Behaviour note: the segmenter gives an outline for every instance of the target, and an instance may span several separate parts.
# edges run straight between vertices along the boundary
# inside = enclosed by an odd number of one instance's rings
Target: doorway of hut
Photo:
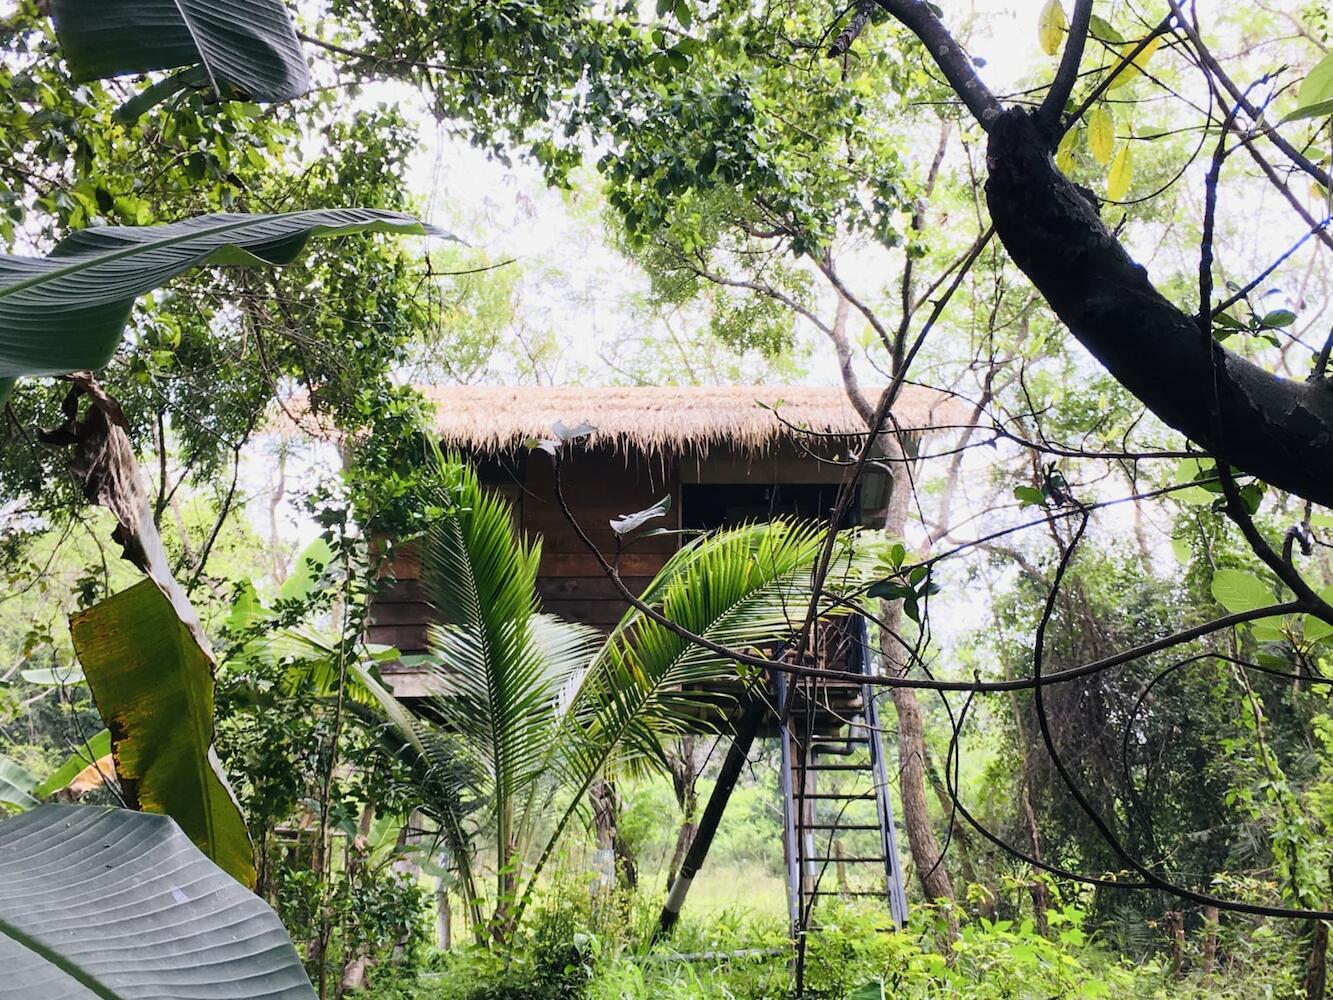
[[[837,502],[839,488],[837,484],[784,483],[766,484],[684,483],[681,487],[681,519],[683,528],[702,531],[736,526],[748,522],[765,522],[782,517],[824,521],[830,516]],[[858,483],[853,500],[839,526],[841,530],[859,522],[860,488]]]

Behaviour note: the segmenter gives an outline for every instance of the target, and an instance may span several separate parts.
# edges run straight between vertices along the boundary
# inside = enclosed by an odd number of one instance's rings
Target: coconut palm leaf
[[[438,699],[438,710],[448,726],[461,735],[495,784],[497,798],[511,803],[543,773],[551,727],[556,717],[559,693],[569,672],[581,665],[574,655],[553,663],[547,656],[553,649],[536,641],[537,594],[535,584],[541,546],[515,534],[511,507],[503,498],[483,489],[473,470],[449,458],[440,469],[455,481],[438,499],[450,510],[427,531],[422,546],[421,575],[424,592],[446,624],[431,628],[430,641],[440,683],[449,695]]]
[[[553,740],[549,769],[558,772],[575,793],[536,864],[518,909],[521,914],[538,875],[594,779],[612,768],[638,769],[664,765],[663,740],[688,730],[717,709],[715,697],[702,689],[708,682],[737,674],[737,664],[685,638],[638,609],[632,609],[617,627],[571,697],[558,738]],[[820,525],[779,521],[740,527],[702,539],[674,557],[646,590],[663,616],[691,632],[719,644],[743,648],[784,642],[799,630],[809,608],[810,579],[824,547],[824,529]],[[861,579],[851,545],[840,543],[829,580],[834,589],[853,586]]]
[[[716,712],[716,697],[704,690],[711,681],[737,674],[736,663],[684,638],[637,609],[631,609],[612,634],[571,704],[570,715],[581,738],[569,741],[577,752],[568,759],[580,785],[614,762],[657,761],[662,740],[679,734]],[[691,632],[724,646],[747,648],[780,643],[798,631],[809,607],[809,576],[823,548],[824,534],[818,525],[782,521],[745,526],[710,537],[673,559],[648,589],[662,615]]]
[[[185,66],[199,67],[200,72],[181,74],[186,82],[208,86],[219,99],[240,98],[261,102],[287,101],[303,95],[309,88],[309,73],[291,18],[282,0],[53,0],[50,7],[61,48],[75,80],[83,81]]]
[[[59,242],[49,256],[38,258],[0,254],[0,404],[16,378],[99,369],[106,364],[117,347],[136,298],[193,267],[205,265],[285,265],[295,260],[311,238],[362,232],[426,233],[427,229],[415,219],[400,213],[359,209],[302,211],[278,215],[211,214],[161,226],[137,227],[107,226],[77,231]]]
[[[541,547],[515,532],[512,507],[501,497],[483,488],[474,472],[456,456],[434,456],[443,484],[435,502],[445,513],[427,530],[422,544],[421,573],[423,591],[446,623],[429,630],[438,688],[446,693],[434,699],[435,712],[468,750],[470,760],[487,779],[487,796],[500,861],[496,873],[497,920],[502,924],[518,883],[525,846],[555,786],[550,768],[551,742],[570,688],[595,649],[592,631],[538,614],[536,580]]]

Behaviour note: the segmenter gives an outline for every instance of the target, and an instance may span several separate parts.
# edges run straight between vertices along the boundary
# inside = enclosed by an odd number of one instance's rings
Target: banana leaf
[[[44,805],[0,824],[0,1000],[141,1000],[148,997],[208,997],[214,1000],[314,1000],[315,996],[294,947],[270,907],[203,856],[170,818],[112,808]]]

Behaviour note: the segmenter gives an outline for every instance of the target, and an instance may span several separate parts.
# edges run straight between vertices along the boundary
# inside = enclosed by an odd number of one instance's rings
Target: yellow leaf
[[[108,754],[86,767],[75,776],[67,786],[67,790],[77,797],[90,790],[102,785],[107,777],[115,773],[114,755]]]
[[[1162,36],[1158,35],[1153,37],[1144,47],[1142,51],[1129,63],[1124,66],[1108,86],[1107,90],[1114,90],[1127,84],[1139,76],[1150,58],[1161,45]],[[1129,42],[1121,48],[1120,61],[1125,61],[1137,46],[1139,42]]]
[[[1058,168],[1061,172],[1067,175],[1071,173],[1075,165],[1074,157],[1077,135],[1077,130],[1071,129],[1062,138],[1056,152],[1055,161]]]
[[[1130,145],[1126,143],[1121,148],[1111,165],[1108,175],[1107,188],[1107,198],[1112,201],[1122,201],[1128,192],[1133,176],[1133,167],[1130,149]]]
[[[1040,45],[1047,55],[1054,55],[1059,52],[1068,24],[1064,10],[1059,0],[1048,0],[1041,11],[1038,24]]]
[[[1112,114],[1106,107],[1099,105],[1092,110],[1089,116],[1087,130],[1089,150],[1098,163],[1104,165],[1109,162],[1114,148],[1115,135],[1114,120]]]

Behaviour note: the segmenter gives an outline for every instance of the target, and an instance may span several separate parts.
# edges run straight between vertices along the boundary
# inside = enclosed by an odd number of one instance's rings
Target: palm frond
[[[474,472],[454,456],[448,456],[440,469],[446,481],[437,500],[446,512],[429,528],[423,540],[421,571],[424,592],[446,623],[430,629],[430,642],[442,684],[451,694],[437,700],[440,715],[488,761],[488,770],[504,795],[517,794],[540,770],[550,725],[555,716],[556,692],[540,648],[532,639],[537,608],[536,576],[541,546],[514,532],[512,508],[504,498],[483,489]]]
[[[754,650],[784,643],[799,630],[810,606],[810,576],[824,546],[823,530],[819,525],[780,521],[744,526],[708,538],[673,559],[648,589],[663,617],[724,647]],[[654,758],[659,740],[695,725],[714,703],[714,696],[704,691],[710,681],[737,674],[737,663],[683,637],[635,608],[617,626],[576,699],[574,710],[594,757],[648,754]],[[840,562],[849,559],[847,546],[839,546]],[[840,566],[829,579],[844,579]]]
[[[575,791],[533,870],[518,911],[526,904],[537,876],[594,778],[612,768],[650,767],[663,765],[664,740],[698,724],[700,706],[715,707],[715,696],[698,689],[710,681],[737,674],[736,662],[700,647],[638,609],[631,610],[617,626],[574,692],[557,739],[552,742],[551,767]],[[743,526],[708,537],[678,552],[645,592],[663,616],[695,634],[721,644],[752,648],[786,641],[799,629],[809,607],[812,572],[822,553],[826,536],[821,525],[788,521]],[[839,543],[837,564],[828,578],[840,587],[852,577],[847,568],[853,559],[850,546]]]

